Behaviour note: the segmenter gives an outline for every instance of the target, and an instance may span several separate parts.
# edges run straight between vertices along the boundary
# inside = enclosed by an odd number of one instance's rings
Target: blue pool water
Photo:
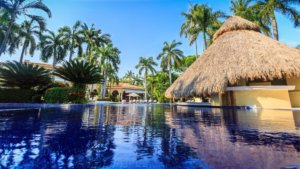
[[[56,107],[36,109],[29,109],[22,111],[0,111],[0,168],[134,168],[150,168],[157,169],[161,168],[216,169],[259,169],[300,168],[300,112],[266,110],[254,112],[240,110],[179,107],[144,105],[98,105],[94,106],[65,106],[60,108]]]

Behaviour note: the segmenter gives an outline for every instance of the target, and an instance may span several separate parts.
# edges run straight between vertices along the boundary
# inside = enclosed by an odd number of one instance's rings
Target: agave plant
[[[75,61],[68,62],[64,62],[62,67],[55,70],[55,75],[65,80],[72,82],[74,87],[84,88],[86,84],[93,84],[101,82],[103,78],[101,74],[100,73],[100,69],[92,64],[87,62],[75,60]]]
[[[2,86],[11,87],[17,87],[21,89],[31,89],[42,85],[46,85],[51,83],[51,79],[49,75],[49,71],[36,65],[25,63],[21,63],[14,61],[8,61],[10,62],[3,63],[0,67],[0,83]]]

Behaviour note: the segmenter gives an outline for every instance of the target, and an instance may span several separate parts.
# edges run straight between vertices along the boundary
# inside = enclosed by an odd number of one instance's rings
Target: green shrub
[[[88,101],[85,98],[85,93],[83,90],[76,88],[70,88],[54,87],[56,88],[51,88],[47,90],[44,96],[44,101],[47,103],[85,103]]]
[[[85,96],[85,91],[80,88],[72,87],[73,88],[69,88],[68,97],[69,104],[70,103],[77,103],[79,104],[86,103],[88,102]]]
[[[55,88],[51,88],[47,90],[44,96],[44,101],[47,103],[68,103],[68,96],[67,98],[68,94],[69,88],[54,87]]]
[[[36,87],[46,85],[51,83],[51,79],[49,75],[49,71],[44,68],[31,64],[21,63],[14,61],[10,62],[10,61],[7,62],[2,64],[0,68],[0,81],[1,85],[9,87],[16,87],[22,89],[32,89]]]
[[[34,102],[36,98],[33,97],[37,95],[36,91],[28,89],[0,89],[0,102],[3,103],[30,103]]]
[[[169,99],[166,98],[162,96],[163,97],[159,97],[158,100],[159,103],[165,103],[169,102]]]

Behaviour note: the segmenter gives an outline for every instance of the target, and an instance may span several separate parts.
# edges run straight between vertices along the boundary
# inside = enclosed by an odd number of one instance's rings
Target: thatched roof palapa
[[[176,97],[174,98],[210,95],[216,93],[224,93],[228,85],[235,85],[241,79],[248,79],[252,80],[257,79],[271,80],[275,78],[287,78],[295,76],[300,77],[300,52],[299,50],[272,39],[260,33],[259,28],[256,24],[237,16],[233,16],[229,18],[215,34],[213,44],[172,84],[165,94],[167,98]]]

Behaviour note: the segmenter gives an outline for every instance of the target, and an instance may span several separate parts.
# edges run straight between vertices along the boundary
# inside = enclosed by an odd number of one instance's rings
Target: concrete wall
[[[292,107],[300,107],[300,78],[289,78],[291,79],[287,79],[287,85],[295,86],[295,88],[296,86],[295,91],[291,91],[289,92],[290,96],[290,100],[291,100]]]
[[[291,108],[290,96],[288,91],[267,91],[269,90],[261,91],[257,91],[254,90],[250,91],[235,91],[234,93],[236,106],[255,105],[258,107],[267,108]]]

